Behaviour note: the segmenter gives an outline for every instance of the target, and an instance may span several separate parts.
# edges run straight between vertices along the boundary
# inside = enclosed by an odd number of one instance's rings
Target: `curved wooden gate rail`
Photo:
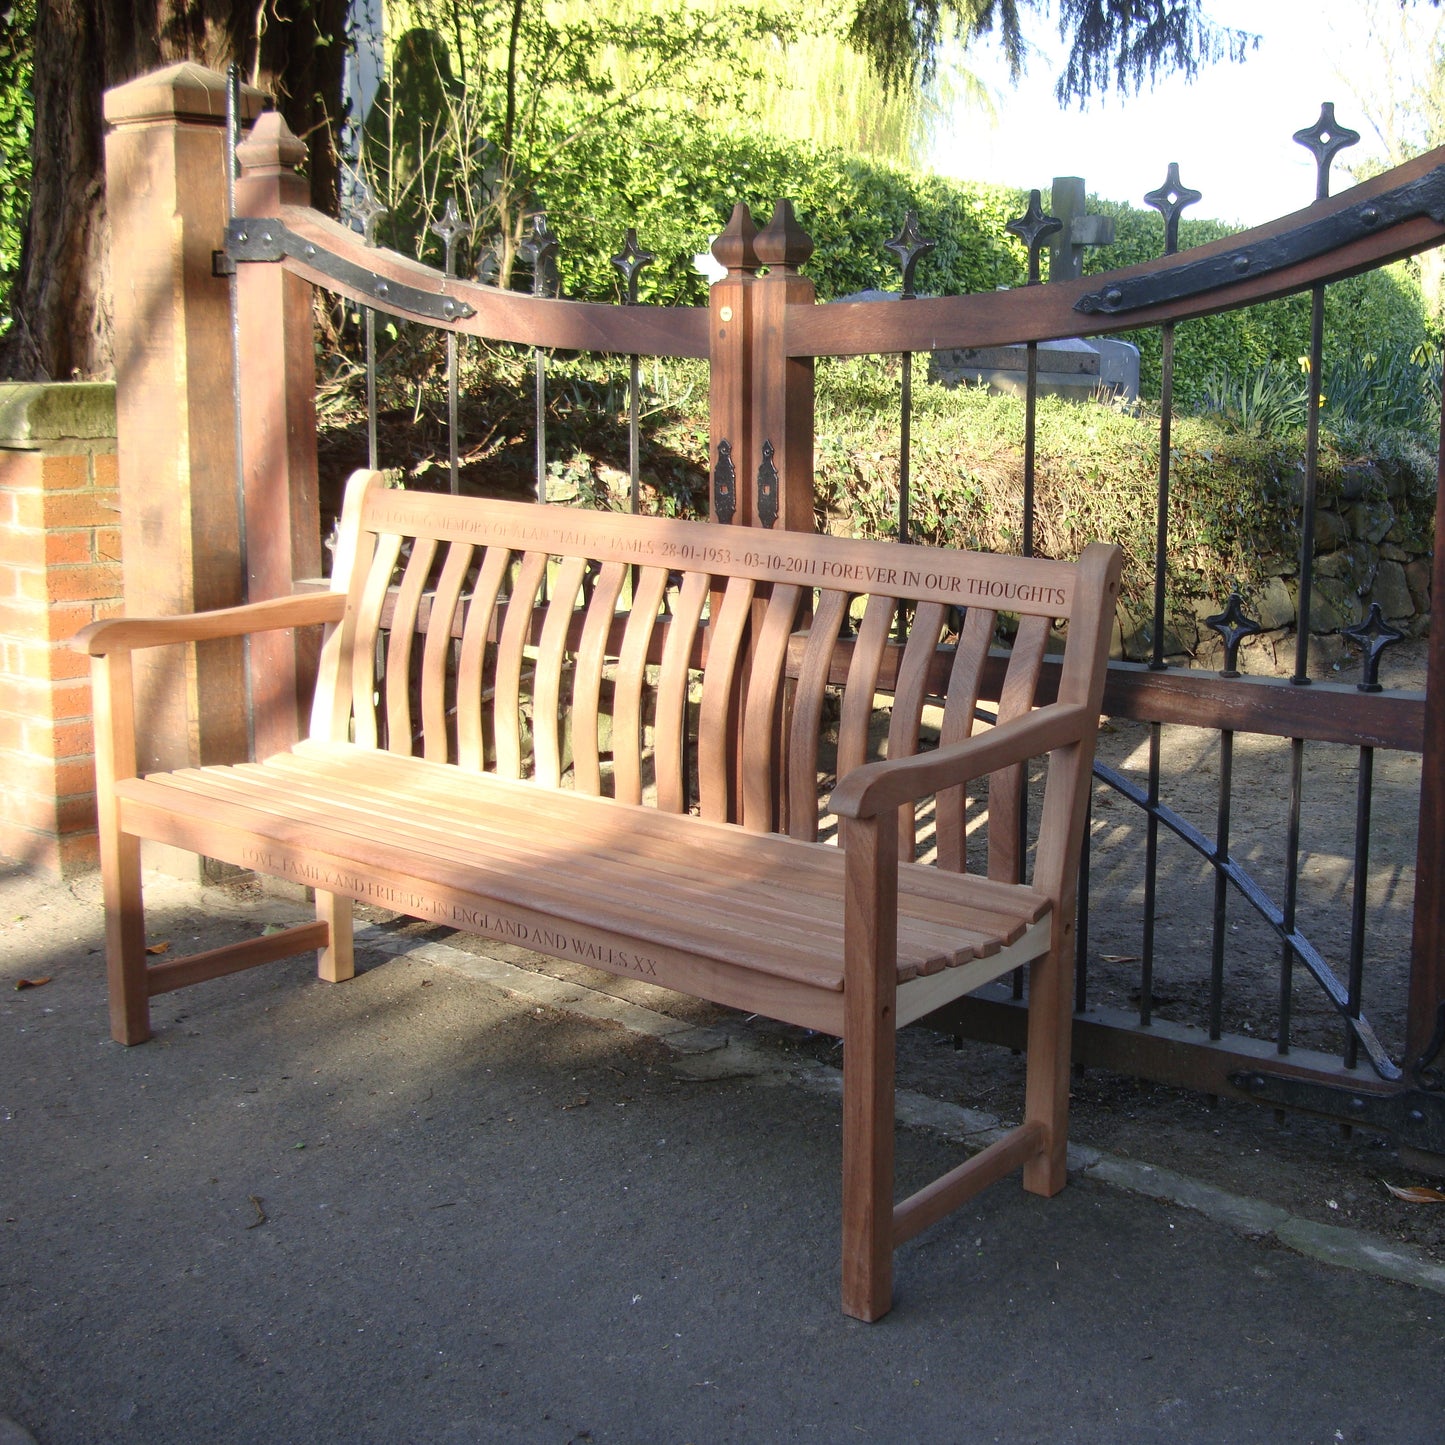
[[[319,286],[372,310],[465,335],[541,348],[709,359],[713,520],[755,527],[812,528],[814,358],[1025,343],[1162,326],[1308,289],[1320,300],[1325,285],[1445,241],[1445,150],[1437,151],[1341,194],[1224,241],[1125,270],[1009,291],[881,305],[865,302],[816,305],[812,285],[799,271],[812,249],[785,202],[761,232],[741,206],[713,249],[727,274],[712,287],[707,309],[593,305],[499,291],[431,269],[384,250],[304,205],[295,168],[302,152],[277,116],[267,114],[238,149],[239,175],[226,252],[234,266],[250,591],[253,598],[289,592],[317,518],[310,288]],[[1314,1112],[1388,1132],[1421,1155],[1445,1156],[1445,629],[1432,629],[1424,695],[1304,683],[1308,625],[1295,679],[1233,677],[1147,664],[1112,664],[1105,711],[1158,726],[1173,723],[1293,740],[1297,772],[1305,740],[1423,754],[1407,1029],[1395,1059],[1360,1013],[1358,979],[1342,980],[1295,923],[1292,883],[1283,904],[1273,901],[1229,852],[1227,832],[1208,839],[1148,791],[1103,768],[1099,775],[1146,811],[1151,835],[1169,828],[1210,862],[1222,893],[1230,885],[1272,926],[1284,949],[1280,1027],[1273,1041],[1222,1034],[1216,1005],[1206,1028],[1186,1028],[1151,1017],[1147,976],[1139,1017],[1091,1007],[1076,1017],[1075,1048],[1079,1062]],[[1341,1059],[1290,1048],[1287,998],[1290,969],[1299,962],[1341,1013],[1349,1038]],[[941,1028],[1021,1044],[1023,1012],[1006,993],[964,1000],[935,1021]],[[283,746],[293,733],[294,710],[257,714],[258,747]],[[274,682],[277,667],[304,693],[306,658],[254,657],[256,676]],[[1437,510],[1432,596],[1445,597],[1445,514]],[[1301,595],[1307,598],[1312,546],[1302,549]],[[1323,196],[1330,157],[1317,151]]]

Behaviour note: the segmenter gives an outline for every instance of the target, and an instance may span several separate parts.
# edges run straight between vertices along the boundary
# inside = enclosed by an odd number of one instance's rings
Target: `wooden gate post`
[[[738,203],[725,230],[714,241],[711,252],[727,273],[709,288],[710,333],[709,352],[710,475],[709,519],[717,523],[747,525],[752,523],[751,490],[745,483],[751,444],[752,295],[758,261],[754,248],[756,227],[746,206]]]
[[[245,557],[249,601],[291,594],[296,579],[320,576],[321,554],[316,433],[314,336],[312,287],[275,262],[243,262],[237,264],[237,308],[239,328],[241,443],[245,496]],[[304,734],[304,717],[315,680],[317,637],[270,632],[252,638],[250,658],[255,751],[260,758],[287,748]],[[266,112],[237,150],[236,214],[243,218],[278,218],[286,205],[309,205],[309,185],[296,169],[307,157],[306,145],[293,135],[278,112]]]
[[[1405,1059],[1407,1077],[1431,1049],[1441,1050],[1427,1062],[1436,1072],[1445,1069],[1445,1049],[1440,1049],[1441,1031],[1445,1029],[1445,421],[1443,417],[1437,468],[1437,504],[1431,592],[1424,731]],[[1432,1160],[1431,1172],[1440,1173],[1440,1161]],[[1422,1082],[1408,1076],[1411,1085]]]
[[[125,611],[139,616],[234,605],[243,595],[238,546],[228,282],[212,273],[212,255],[223,243],[227,208],[224,76],[183,62],[110,90],[105,97],[107,201],[110,226],[117,405],[117,445]],[[147,753],[138,760],[143,771],[236,760],[247,744],[241,648],[231,642],[142,653],[137,660],[136,693]],[[195,859],[162,853],[151,861],[192,872]],[[245,113],[257,114],[261,96],[249,90],[242,96]]]
[[[815,304],[815,287],[797,271],[813,252],[813,242],[797,223],[790,201],[779,201],[769,226],[755,238],[757,260],[769,270],[757,280],[753,293],[753,367],[752,371],[755,505],[754,520],[788,530],[814,531],[814,434],[815,366],[813,357],[789,357],[785,351],[788,308]]]

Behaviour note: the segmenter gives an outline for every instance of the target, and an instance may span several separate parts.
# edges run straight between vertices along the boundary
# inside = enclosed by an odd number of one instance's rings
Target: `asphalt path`
[[[665,1039],[534,1000],[428,957],[363,953],[363,973],[346,986],[324,985],[298,960],[158,999],[156,1038],[130,1050],[107,1039],[94,894],[10,874],[0,893],[0,1442],[466,1442],[1079,1441],[1435,1443],[1445,1436],[1445,1294],[1322,1263],[1167,1199],[1144,1197],[1085,1174],[1048,1202],[1006,1182],[900,1251],[894,1312],[870,1327],[838,1311],[838,1100],[779,1072],[697,1070]],[[151,933],[181,953],[256,931],[257,919],[190,908],[154,915]],[[904,1186],[956,1162],[958,1145],[931,1128],[902,1128],[898,1156]]]

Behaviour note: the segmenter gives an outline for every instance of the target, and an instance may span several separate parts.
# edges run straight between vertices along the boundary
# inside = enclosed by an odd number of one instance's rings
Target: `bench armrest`
[[[829,807],[838,817],[859,818],[872,817],[1078,741],[1098,725],[1098,716],[1081,703],[1052,703],[953,745],[924,753],[862,765],[849,772],[833,790]]]
[[[161,618],[114,618],[95,622],[82,629],[69,644],[75,651],[95,657],[164,645],[212,640],[280,629],[340,621],[346,602],[344,593],[325,591],[282,597],[236,607]]]

